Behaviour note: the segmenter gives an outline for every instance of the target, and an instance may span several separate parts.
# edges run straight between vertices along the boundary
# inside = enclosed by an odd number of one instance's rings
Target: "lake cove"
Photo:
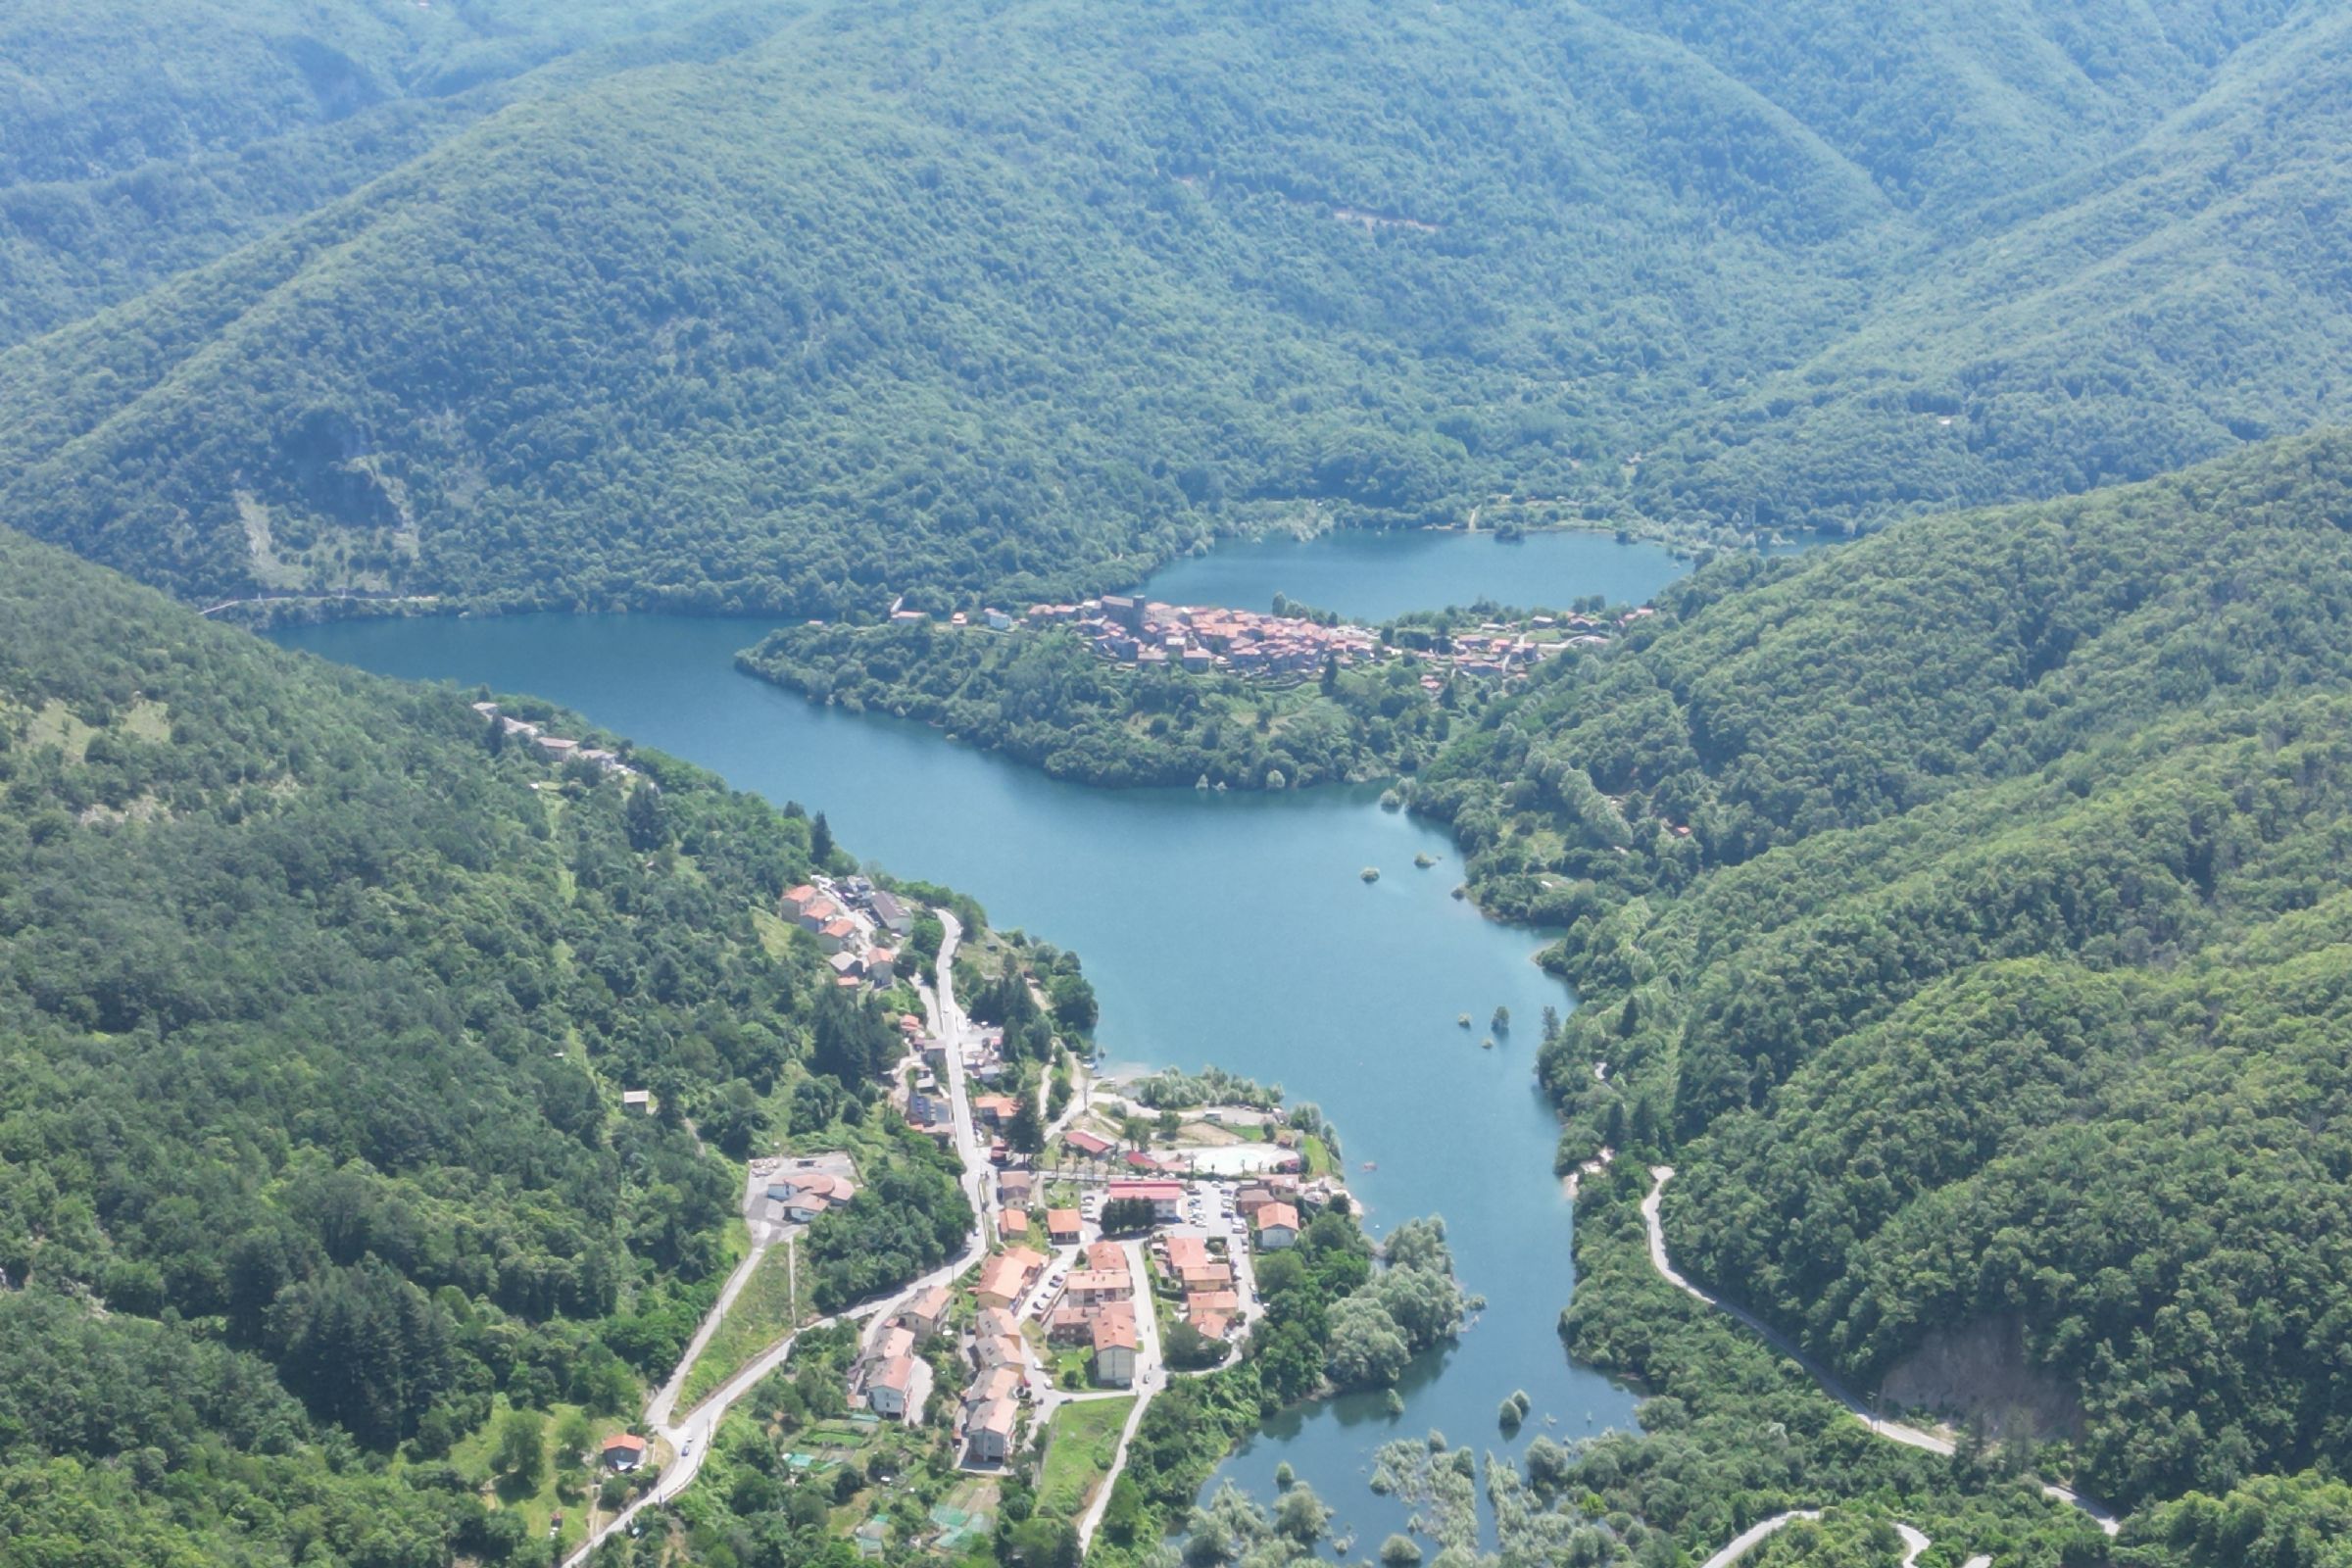
[[[1611,603],[1641,604],[1690,568],[1665,550],[1648,542],[1618,543],[1612,535],[1578,531],[1545,531],[1511,539],[1446,530],[1343,530],[1304,540],[1283,537],[1224,544],[1207,554],[1174,563],[1147,579],[1136,592],[1171,605],[1219,605],[1264,612],[1278,592],[1310,607],[1332,610],[1362,623],[1377,623],[1406,612],[1469,606],[1483,597],[1506,606],[1564,608],[1574,599],[1598,593]]]
[[[732,656],[770,628],[764,620],[545,615],[497,619],[392,619],[286,629],[278,642],[381,673],[537,694],[576,709],[604,726],[714,770],[738,786],[824,810],[844,843],[893,871],[951,884],[979,898],[997,925],[1023,928],[1079,953],[1102,1002],[1102,1049],[1108,1060],[1195,1068],[1214,1062],[1318,1102],[1341,1129],[1349,1177],[1375,1236],[1413,1214],[1444,1213],[1464,1286],[1490,1302],[1456,1346],[1422,1358],[1403,1380],[1404,1413],[1388,1416],[1382,1395],[1348,1396],[1283,1413],[1219,1470],[1264,1497],[1285,1460],[1338,1510],[1335,1533],[1353,1530],[1362,1555],[1403,1524],[1407,1509],[1367,1490],[1372,1453],[1384,1441],[1442,1429],[1454,1444],[1513,1452],[1540,1432],[1566,1440],[1630,1422],[1632,1395],[1565,1358],[1555,1326],[1572,1289],[1569,1208],[1551,1169],[1556,1127],[1532,1076],[1543,1008],[1572,1005],[1568,992],[1529,961],[1543,935],[1491,923],[1448,894],[1460,876],[1451,842],[1435,827],[1379,808],[1377,787],[1218,795],[1185,790],[1094,791],[957,745],[917,724],[823,709],[734,670]],[[1531,1419],[1507,1441],[1496,1431],[1496,1405],[1520,1388],[1534,1399]],[[1481,1049],[1495,1007],[1508,1007],[1514,1026]]]

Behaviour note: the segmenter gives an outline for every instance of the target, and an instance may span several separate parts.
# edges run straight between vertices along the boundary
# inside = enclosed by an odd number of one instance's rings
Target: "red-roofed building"
[[[1108,1201],[1139,1200],[1151,1202],[1155,1220],[1161,1223],[1172,1223],[1180,1218],[1184,1196],[1184,1186],[1177,1181],[1113,1181],[1108,1184]]]
[[[903,1420],[906,1414],[914,1365],[911,1356],[901,1355],[882,1362],[868,1379],[865,1390],[868,1407],[876,1414],[888,1418]]]
[[[1233,1271],[1228,1264],[1221,1262],[1210,1262],[1200,1266],[1179,1270],[1179,1278],[1187,1292],[1209,1290],[1230,1289],[1234,1283]]]
[[[1133,1298],[1133,1281],[1123,1266],[1115,1272],[1087,1269],[1071,1272],[1063,1287],[1063,1299],[1070,1304],[1085,1307],[1127,1301]]]
[[[1256,1220],[1257,1246],[1262,1250],[1277,1250],[1289,1248],[1297,1242],[1299,1226],[1297,1208],[1288,1202],[1275,1202],[1263,1206],[1258,1212]]]
[[[1187,1272],[1207,1267],[1210,1259],[1204,1240],[1199,1237],[1170,1236],[1163,1239],[1161,1246],[1162,1255],[1170,1271],[1180,1276]]]
[[[1188,1317],[1196,1317],[1201,1314],[1214,1314],[1229,1318],[1240,1312],[1239,1294],[1231,1290],[1202,1292],[1187,1296],[1186,1304]]]
[[[974,1464],[1003,1464],[1010,1457],[1018,1407],[1009,1399],[999,1399],[982,1408],[971,1420],[966,1429],[967,1456]]]
[[[1098,1158],[1110,1152],[1113,1147],[1110,1142],[1083,1129],[1073,1129],[1063,1134],[1063,1141],[1066,1147],[1090,1158]]]
[[[1010,1310],[1025,1297],[1048,1263],[1044,1256],[1024,1247],[1014,1247],[990,1258],[983,1267],[974,1294],[981,1305]]]
[[[1128,1387],[1133,1384],[1139,1339],[1132,1310],[1112,1307],[1099,1313],[1093,1327],[1093,1375],[1097,1383],[1113,1387]]]

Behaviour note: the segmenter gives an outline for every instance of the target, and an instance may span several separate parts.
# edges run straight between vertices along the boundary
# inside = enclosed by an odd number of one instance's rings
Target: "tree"
[[[1299,1548],[1309,1549],[1324,1535],[1334,1511],[1323,1503],[1310,1487],[1300,1484],[1284,1492],[1275,1509],[1274,1522],[1276,1530]]]
[[[1102,1531],[1113,1543],[1122,1545],[1133,1545],[1148,1521],[1147,1503],[1141,1489],[1131,1475],[1122,1472],[1114,1482],[1102,1521]]]
[[[1392,1534],[1383,1543],[1379,1551],[1379,1560],[1384,1568],[1416,1568],[1423,1558],[1422,1548],[1409,1538],[1400,1534]]]
[[[819,809],[812,817],[810,823],[810,855],[817,865],[821,867],[830,865],[836,851],[836,844],[825,813]]]
[[[996,1539],[997,1558],[1004,1568],[1077,1568],[1081,1556],[1075,1525],[1070,1520],[1034,1516],[1014,1524],[1001,1524]]]
[[[1539,1434],[1529,1445],[1523,1456],[1528,1483],[1541,1497],[1553,1497],[1568,1484],[1575,1459],[1569,1449],[1546,1435]]]
[[[1423,1350],[1459,1331],[1463,1318],[1463,1301],[1460,1289],[1449,1274],[1419,1268],[1390,1268],[1374,1278],[1368,1290],[1394,1323],[1411,1351]]]
[[[1383,1387],[1394,1383],[1411,1357],[1411,1349],[1396,1323],[1379,1302],[1360,1295],[1340,1301],[1330,1308],[1327,1364],[1332,1381],[1343,1388]]]
[[[642,779],[629,792],[623,813],[626,836],[632,848],[642,853],[649,853],[668,843],[669,831],[659,786],[650,779]]]
[[[1055,1021],[1066,1032],[1081,1034],[1091,1031],[1099,1021],[1099,1005],[1093,987],[1084,975],[1072,969],[1053,975],[1048,987]]]
[[[1203,1334],[1189,1321],[1180,1319],[1170,1324],[1163,1337],[1163,1350],[1168,1364],[1179,1370],[1200,1370],[1219,1365],[1226,1357],[1228,1349],[1222,1342]]]
[[[509,1411],[500,1421],[494,1441],[491,1460],[494,1473],[519,1488],[535,1488],[546,1471],[545,1418],[537,1411],[516,1409]]]
[[[1131,1235],[1151,1230],[1155,1222],[1155,1209],[1149,1199],[1123,1198],[1107,1201],[1103,1206],[1101,1224],[1103,1232],[1112,1235]]]
[[[1383,1256],[1393,1268],[1426,1269],[1446,1274],[1452,1273],[1453,1261],[1446,1241],[1446,1223],[1442,1216],[1434,1214],[1402,1221],[1388,1237],[1383,1248]]]
[[[1022,1152],[1035,1154],[1044,1147],[1044,1125],[1035,1098],[1025,1091],[1019,1098],[1018,1107],[1006,1130],[1006,1141],[1011,1148]]]
[[[557,1466],[566,1468],[579,1464],[595,1442],[593,1426],[582,1411],[574,1410],[566,1413],[557,1426],[555,1433],[555,1453]]]

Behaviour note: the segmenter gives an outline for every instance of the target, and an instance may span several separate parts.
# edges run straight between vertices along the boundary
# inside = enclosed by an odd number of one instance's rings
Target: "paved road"
[[[671,1446],[676,1457],[653,1487],[564,1557],[563,1568],[582,1568],[597,1545],[625,1529],[645,1510],[664,1505],[690,1487],[728,1409],[787,1360],[802,1329],[768,1348],[680,1419],[671,1413],[687,1373],[756,1266],[758,1248],[729,1280],[674,1372],[648,1403],[645,1426]],[[953,915],[942,912],[946,933],[939,958],[937,996],[924,992],[924,1003],[942,1039],[949,1041],[950,1079],[958,1153],[963,1163],[963,1184],[977,1214],[982,1214],[987,1166],[974,1142],[959,1054],[966,1025],[954,1001],[952,963],[960,928]],[[912,1297],[935,1285],[949,1285],[977,1264],[985,1251],[982,1229],[976,1225],[955,1257],[881,1299],[839,1315],[816,1319],[806,1328],[819,1328],[844,1319],[865,1322],[869,1334],[893,1317]]]
[[[1135,1387],[1136,1400],[1122,1429],[1110,1465],[1076,1527],[1081,1553],[1088,1548],[1104,1513],[1111,1489],[1126,1464],[1129,1447],[1150,1403],[1166,1380],[1155,1306],[1151,1294],[1143,1242],[1132,1240],[1121,1243],[1136,1289],[1135,1295],[1138,1341]]]
[[[728,1279],[715,1302],[690,1341],[673,1372],[648,1403],[644,1420],[649,1427],[665,1427],[670,1421],[687,1377],[754,1273],[768,1252],[768,1243],[755,1243]]]
[[[1820,1519],[1821,1510],[1791,1510],[1758,1522],[1705,1561],[1703,1568],[1729,1568],[1768,1538],[1795,1521]],[[1896,1523],[1895,1528],[1906,1548],[1899,1568],[1915,1568],[1919,1558],[1933,1546],[1932,1537],[1906,1523]],[[1992,1560],[1987,1554],[1970,1558],[1963,1568],[1989,1568]]]
[[[964,1058],[965,1046],[974,1042],[974,1032],[954,996],[954,958],[963,931],[955,914],[943,909],[938,911],[945,933],[936,964],[936,985],[921,992],[933,1034],[943,1042],[947,1083],[950,1089],[954,1142],[962,1169],[961,1182],[977,1215],[992,1229],[996,1196],[984,1146],[978,1138],[969,1104]]]
[[[1761,1521],[1751,1527],[1706,1560],[1702,1568],[1729,1568],[1765,1540],[1794,1522],[1801,1520],[1816,1520],[1821,1517],[1820,1510],[1793,1510]]]
[[[1945,1457],[1954,1451],[1954,1444],[1940,1436],[1900,1423],[1879,1419],[1871,1406],[1788,1339],[1745,1309],[1702,1290],[1674,1269],[1667,1252],[1660,1214],[1663,1189],[1676,1172],[1669,1166],[1651,1166],[1652,1188],[1642,1203],[1651,1263],[1660,1276],[1697,1300],[1736,1319],[1799,1365],[1830,1395],[1880,1437]],[[2118,1534],[2121,1522],[2108,1509],[2063,1487],[2043,1483],[2043,1494],[2089,1515],[2109,1537]]]

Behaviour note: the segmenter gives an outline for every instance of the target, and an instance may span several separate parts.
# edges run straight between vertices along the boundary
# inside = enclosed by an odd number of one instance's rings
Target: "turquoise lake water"
[[[389,675],[537,694],[578,710],[606,727],[718,771],[738,786],[824,810],[843,845],[884,867],[971,892],[999,926],[1018,926],[1080,954],[1102,1002],[1102,1050],[1112,1061],[1232,1068],[1318,1102],[1341,1128],[1349,1176],[1375,1233],[1416,1213],[1446,1216],[1463,1282],[1490,1304],[1457,1345],[1425,1357],[1404,1380],[1405,1413],[1389,1417],[1378,1395],[1320,1402],[1277,1417],[1219,1472],[1269,1497],[1275,1465],[1286,1460],[1330,1502],[1366,1556],[1406,1513],[1366,1489],[1372,1450],[1389,1439],[1442,1429],[1457,1444],[1513,1451],[1538,1433],[1576,1438],[1630,1420],[1631,1395],[1565,1357],[1555,1328],[1573,1286],[1569,1210],[1552,1170],[1556,1126],[1532,1078],[1543,1008],[1572,1006],[1570,994],[1530,961],[1544,935],[1491,923],[1448,894],[1460,877],[1451,843],[1437,828],[1378,808],[1378,787],[1217,796],[1189,790],[1107,792],[1057,782],[906,722],[823,709],[734,671],[731,656],[769,629],[763,620],[552,615],[508,618],[387,620],[287,630],[277,641]],[[1449,585],[1439,604],[1493,597],[1552,604],[1592,592],[1644,599],[1678,569],[1663,554],[1591,535],[1547,535],[1514,548],[1474,536],[1390,535],[1258,551],[1249,571],[1208,559],[1172,567],[1150,591],[1171,601],[1263,606],[1276,590],[1366,617],[1396,612],[1367,586],[1350,599],[1340,580],[1362,572]],[[1534,1398],[1534,1416],[1512,1441],[1496,1431],[1496,1404],[1520,1388]],[[1482,1051],[1488,1017],[1507,1005],[1515,1028]],[[1534,559],[1551,575],[1539,592],[1518,584]],[[1544,541],[1574,541],[1575,554],[1518,555]],[[1329,577],[1304,567],[1337,547]]]
[[[1275,593],[1371,624],[1415,610],[1466,607],[1485,597],[1508,606],[1564,608],[1572,599],[1598,593],[1612,603],[1640,604],[1689,568],[1656,545],[1578,532],[1541,532],[1508,541],[1490,534],[1414,530],[1394,532],[1340,531],[1306,540],[1279,538],[1220,545],[1209,553],[1173,564],[1146,580],[1140,592],[1169,604],[1212,604],[1266,611]]]

